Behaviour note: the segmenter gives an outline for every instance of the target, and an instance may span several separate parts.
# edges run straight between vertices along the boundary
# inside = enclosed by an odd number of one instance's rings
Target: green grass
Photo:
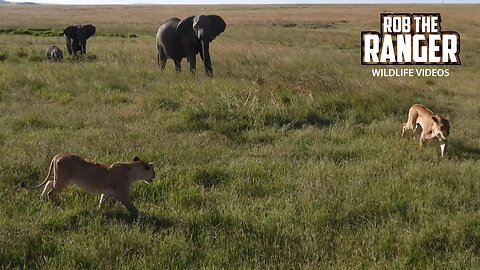
[[[53,43],[65,50],[62,37],[39,34],[0,33],[0,213],[0,268],[49,269],[180,269],[184,268],[279,269],[419,269],[475,269],[480,267],[479,133],[480,112],[478,91],[480,62],[476,56],[479,34],[471,20],[444,11],[444,29],[462,31],[462,67],[450,67],[449,78],[372,78],[370,68],[359,64],[360,31],[371,28],[360,23],[365,6],[358,7],[358,17],[303,22],[301,15],[295,19],[262,18],[245,23],[234,16],[239,9],[272,15],[283,11],[277,7],[263,7],[256,11],[247,6],[242,8],[212,7],[229,21],[228,29],[210,46],[216,76],[207,78],[200,61],[196,75],[191,75],[184,60],[182,73],[177,74],[170,60],[164,73],[156,68],[154,32],[161,17],[150,32],[145,31],[147,24],[130,25],[123,31],[120,25],[102,24],[101,16],[94,17],[101,32],[113,34],[92,37],[88,42],[89,57],[81,61],[48,62],[43,60],[45,47]],[[61,152],[70,152],[101,163],[131,160],[135,155],[155,163],[156,178],[151,185],[136,183],[132,191],[132,200],[141,212],[137,223],[129,223],[127,210],[120,203],[108,202],[104,209],[95,209],[99,198],[72,186],[61,193],[61,205],[55,206],[39,198],[39,193],[18,189],[19,182],[37,183],[45,178],[51,158]],[[440,159],[438,143],[433,141],[422,151],[411,138],[399,138],[409,106],[421,102],[442,115],[449,115],[452,127],[447,159]],[[20,23],[16,29],[52,29],[50,25]],[[372,24],[378,27],[378,16],[385,8],[378,6],[373,13]],[[468,6],[452,6],[454,10],[479,8]],[[290,7],[292,12],[309,12],[304,9]],[[62,21],[51,23],[56,28]]]

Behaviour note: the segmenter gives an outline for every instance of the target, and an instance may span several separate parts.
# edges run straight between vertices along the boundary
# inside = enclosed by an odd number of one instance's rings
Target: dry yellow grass
[[[87,22],[98,25],[101,30],[116,31],[120,30],[127,31],[142,31],[154,33],[162,22],[171,17],[186,17],[195,14],[217,14],[227,19],[228,25],[266,25],[274,23],[289,22],[307,23],[320,22],[347,22],[356,29],[378,29],[378,20],[371,18],[379,18],[379,12],[408,12],[413,10],[417,12],[440,12],[445,22],[460,31],[464,29],[461,24],[480,26],[480,5],[474,5],[279,5],[251,6],[247,5],[239,6],[232,5],[216,6],[180,6],[158,5],[106,6],[74,6],[42,5],[40,6],[1,6],[0,11],[0,24],[2,28],[15,27],[57,27],[62,28],[66,25]],[[468,29],[478,32],[478,29]]]

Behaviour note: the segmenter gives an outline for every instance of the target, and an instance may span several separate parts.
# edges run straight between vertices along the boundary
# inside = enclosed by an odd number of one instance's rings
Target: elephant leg
[[[188,60],[188,61],[190,65],[190,70],[193,74],[195,72],[196,68],[196,58],[194,54],[192,57],[192,55],[186,59]]]
[[[66,37],[65,36],[65,41],[66,45],[69,55],[72,55],[72,42],[71,44],[72,40],[70,38]]]
[[[73,43],[71,46],[72,55],[71,53],[72,58],[75,58],[77,54],[75,45]]]
[[[175,67],[175,68],[177,72],[181,72],[181,59],[174,59]]]
[[[184,49],[187,60],[189,63],[191,72],[194,73],[196,69],[196,55],[195,48],[196,44],[194,43],[185,43],[184,45]]]
[[[167,57],[164,51],[162,46],[160,45],[157,47],[158,51],[157,55],[158,59],[157,65],[163,70],[165,69],[166,61],[167,61]]]
[[[204,41],[202,41],[202,48],[203,60],[205,69],[207,76],[212,77],[213,75],[213,70],[210,56],[209,51],[209,43]]]
[[[81,43],[81,54],[86,55],[86,41],[85,41]]]
[[[73,40],[72,42],[72,46],[73,58],[77,58],[78,51],[81,51],[80,44],[77,40]]]

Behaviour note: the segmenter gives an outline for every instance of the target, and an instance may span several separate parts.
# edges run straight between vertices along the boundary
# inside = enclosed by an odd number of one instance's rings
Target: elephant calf
[[[209,52],[209,44],[226,29],[226,23],[220,16],[214,15],[200,15],[198,16],[192,16],[181,20],[177,18],[172,18],[163,23],[159,28],[156,36],[156,40],[158,53],[158,64],[163,70],[168,58],[173,59],[177,71],[181,71],[181,62],[182,58],[186,58],[190,64],[190,69],[193,73],[196,68],[196,55],[199,54],[204,63],[205,70],[208,76],[213,76],[213,70]]]
[[[85,25],[72,25],[64,29],[64,35],[67,49],[70,55],[76,56],[79,51],[81,55],[86,55],[86,40],[95,34],[96,30],[96,27],[90,24]]]
[[[61,61],[63,58],[63,54],[62,50],[58,47],[52,44],[46,50],[46,57],[48,60]]]

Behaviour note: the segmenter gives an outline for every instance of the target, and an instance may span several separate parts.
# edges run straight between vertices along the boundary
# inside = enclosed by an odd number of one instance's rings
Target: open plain
[[[420,268],[443,269],[478,269],[480,265],[480,45],[480,5],[303,5],[281,6],[93,6],[5,5],[0,10],[0,268],[45,269],[271,269],[402,269]],[[439,12],[442,16],[442,29],[457,31],[461,37],[461,66],[448,66],[450,77],[371,77],[371,66],[360,66],[360,32],[366,30],[379,31],[380,12]],[[65,151],[102,163],[131,160],[135,155],[155,163],[156,177],[152,184],[136,183],[131,198],[140,211],[139,221],[129,223],[126,209],[119,203],[110,202],[103,210],[95,208],[99,198],[72,186],[62,193],[60,205],[55,206],[39,198],[40,193],[17,189],[19,182],[38,183],[46,176],[51,157]],[[171,16],[181,18],[197,14],[218,14],[227,22],[227,29],[210,46],[215,76],[208,79],[198,56],[196,75],[191,75],[184,59],[182,73],[176,73],[171,59],[163,73],[157,68],[155,34],[160,24]],[[421,103],[450,119],[451,129],[447,158],[440,158],[438,142],[432,140],[426,149],[418,150],[418,142],[399,136],[410,105]],[[67,54],[63,38],[58,35],[66,26],[77,23],[91,23],[97,26],[97,34],[88,40],[88,59],[73,62],[69,57],[60,63],[44,61],[45,48],[54,42]]]

